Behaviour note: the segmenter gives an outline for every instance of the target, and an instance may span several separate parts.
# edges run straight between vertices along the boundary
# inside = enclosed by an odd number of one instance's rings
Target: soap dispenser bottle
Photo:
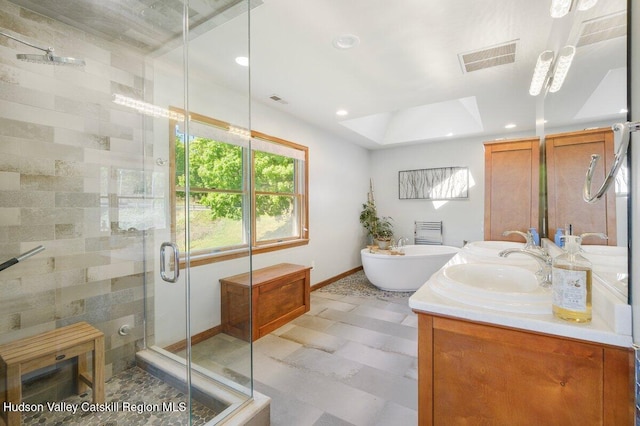
[[[589,323],[592,318],[592,270],[591,263],[580,254],[580,236],[564,236],[566,252],[554,258],[552,266],[552,309],[555,316],[564,320],[580,323]]]
[[[535,227],[531,227],[529,230],[530,233],[532,237],[534,245],[536,246],[540,246],[540,238],[536,228]]]
[[[554,238],[554,242],[556,245],[557,246],[561,248],[564,247],[564,239],[563,230],[562,228],[558,228]]]

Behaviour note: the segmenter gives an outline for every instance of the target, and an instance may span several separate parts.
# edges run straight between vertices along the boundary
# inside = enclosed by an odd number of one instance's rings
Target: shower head
[[[16,54],[17,59],[30,62],[36,63],[56,65],[62,65],[83,66],[85,65],[85,61],[81,59],[70,57],[64,57],[54,56],[54,51],[53,47],[43,48],[35,45],[15,37],[4,32],[0,31],[0,35],[2,35],[18,42],[42,51],[46,53],[42,55],[34,54]]]
[[[56,65],[63,65],[82,66],[86,65],[84,60],[71,57],[61,57],[53,55],[53,49],[49,49],[44,55],[34,54],[16,54],[17,59],[29,62],[45,64]]]

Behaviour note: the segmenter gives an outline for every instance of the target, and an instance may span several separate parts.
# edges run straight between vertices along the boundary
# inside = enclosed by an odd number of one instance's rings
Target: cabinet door
[[[507,230],[514,230],[525,231],[532,227],[538,228],[539,208],[539,176],[540,160],[539,149],[540,143],[538,138],[505,141],[496,143],[485,143],[485,207],[484,240],[501,240],[522,241],[522,237],[516,236],[503,237],[502,233]]]
[[[462,424],[511,425],[559,425],[596,424],[608,426],[632,425],[634,417],[634,353],[631,349],[610,347],[604,345],[526,331],[430,315],[418,312],[418,368],[419,426]]]
[[[606,128],[559,134],[547,136],[545,143],[546,147],[548,222],[548,235],[554,236],[558,227],[560,229],[571,223],[574,235],[589,232],[605,233],[609,237],[606,242],[597,238],[586,238],[583,244],[603,244],[616,245],[615,189],[613,184],[602,199],[592,204],[585,202],[582,197],[585,176],[593,153],[601,156],[593,180],[593,189],[597,189],[612,166],[614,154],[613,130]]]

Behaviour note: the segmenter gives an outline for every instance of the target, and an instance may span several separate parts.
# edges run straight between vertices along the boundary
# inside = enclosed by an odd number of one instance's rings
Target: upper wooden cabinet
[[[594,174],[592,187],[594,192],[598,189],[612,165],[614,157],[614,143],[613,132],[609,127],[575,132],[549,135],[545,138],[547,179],[548,236],[553,237],[558,229],[571,223],[574,235],[590,232],[605,233],[609,239],[605,241],[596,237],[585,238],[583,244],[603,244],[616,245],[615,189],[613,185],[601,200],[591,204],[583,201],[583,189],[586,173],[593,153],[601,156]]]
[[[515,235],[505,237],[501,234],[507,230],[514,230],[525,231],[532,227],[538,228],[539,218],[539,197],[540,142],[538,138],[527,138],[485,143],[485,207],[484,240],[499,240],[522,241],[522,237]]]

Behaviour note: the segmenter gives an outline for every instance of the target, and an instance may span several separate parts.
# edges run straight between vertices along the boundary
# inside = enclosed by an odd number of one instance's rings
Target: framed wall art
[[[399,199],[417,199],[440,200],[467,199],[469,186],[469,172],[468,167],[444,167],[438,168],[399,171],[398,181]]]

